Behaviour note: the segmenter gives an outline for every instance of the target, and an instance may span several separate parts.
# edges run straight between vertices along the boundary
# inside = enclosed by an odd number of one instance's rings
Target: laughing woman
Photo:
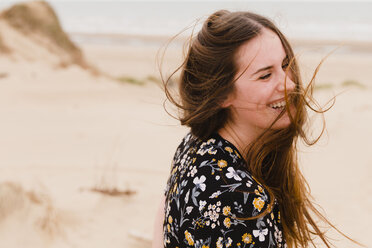
[[[268,19],[250,12],[232,12],[221,10],[211,15],[204,23],[201,30],[191,42],[181,73],[179,84],[180,102],[173,98],[165,81],[165,90],[169,100],[181,110],[180,123],[189,127],[190,131],[183,139],[176,151],[167,185],[163,202],[159,210],[155,231],[154,247],[239,247],[243,248],[260,247],[308,247],[317,236],[326,246],[330,248],[330,242],[318,225],[316,220],[320,220],[332,226],[317,210],[310,199],[309,189],[305,180],[299,169],[296,146],[299,137],[309,143],[303,128],[306,118],[306,106],[311,99],[309,87],[303,88],[296,60],[290,44],[277,27]]]

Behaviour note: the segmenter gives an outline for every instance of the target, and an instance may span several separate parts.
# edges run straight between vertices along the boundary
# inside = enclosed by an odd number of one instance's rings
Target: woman
[[[286,38],[271,21],[259,15],[248,12],[232,12],[221,10],[211,15],[204,23],[201,30],[191,42],[182,68],[179,86],[180,102],[176,101],[171,95],[166,81],[165,91],[169,100],[182,110],[181,124],[190,127],[191,131],[182,141],[175,154],[165,193],[164,201],[160,207],[155,232],[154,247],[306,247],[313,242],[314,234],[329,248],[329,241],[314,219],[321,220],[332,226],[317,210],[313,205],[306,182],[299,169],[296,151],[297,138],[302,138],[309,144],[316,143],[308,140],[303,129],[306,117],[305,107],[311,99],[311,85],[303,90],[297,63],[291,47]]]

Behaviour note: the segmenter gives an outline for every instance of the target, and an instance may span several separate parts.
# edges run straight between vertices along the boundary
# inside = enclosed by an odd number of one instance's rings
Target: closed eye
[[[267,74],[261,77],[258,78],[262,80],[269,78],[271,75],[271,74],[270,72],[269,74]]]
[[[289,59],[287,55],[283,61],[284,64],[282,66],[283,69],[286,69],[289,65],[288,59],[289,61]]]
[[[282,69],[286,70],[289,65],[288,61],[288,57],[287,55],[283,62],[285,61],[286,62],[282,65]],[[269,74],[265,74],[264,76],[259,77],[260,80],[264,80],[269,78],[271,75],[271,73],[267,73]]]

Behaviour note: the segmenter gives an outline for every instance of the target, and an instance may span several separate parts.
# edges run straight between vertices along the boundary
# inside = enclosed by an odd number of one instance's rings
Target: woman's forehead
[[[278,63],[281,64],[286,55],[284,48],[280,39],[277,34],[270,30],[264,28],[260,34],[251,40],[241,46],[238,50],[236,57],[239,69],[244,69],[248,66],[247,72],[256,70],[265,67],[274,65]]]

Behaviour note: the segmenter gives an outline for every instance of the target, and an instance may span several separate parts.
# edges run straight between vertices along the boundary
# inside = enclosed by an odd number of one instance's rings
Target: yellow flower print
[[[251,243],[252,241],[252,235],[251,234],[245,233],[242,237],[242,241],[247,244]]]
[[[261,211],[261,210],[263,207],[265,203],[262,199],[263,198],[257,197],[259,198],[255,198],[253,202],[255,208],[259,210],[257,211]]]
[[[227,162],[224,160],[219,160],[218,163],[217,163],[220,168],[223,168],[227,166]]]
[[[217,152],[217,150],[212,151],[210,148],[208,151],[208,154],[215,155]]]
[[[235,153],[240,159],[240,156],[238,152],[236,150]]]
[[[224,224],[227,228],[230,228],[231,224],[231,222],[230,218],[226,217],[228,218],[226,218],[225,217]]]
[[[171,224],[173,221],[172,216],[169,216],[168,218],[168,222]]]
[[[268,207],[267,205],[268,212],[271,212],[273,208],[273,205],[272,204],[268,204]],[[272,218],[273,218],[273,217],[272,216]]]
[[[209,248],[209,246],[203,245],[202,248]]]
[[[261,192],[263,192],[263,188],[259,185],[258,186],[259,192],[263,193]]]
[[[173,188],[173,192],[175,192],[177,188],[177,183],[175,183]]]
[[[230,206],[225,206],[223,209],[223,213],[226,217],[227,216],[229,215],[231,210]]]
[[[185,233],[185,237],[188,242],[188,244],[192,246],[193,244],[194,246],[194,241],[192,237],[191,232],[190,234],[187,230],[183,233]]]
[[[225,147],[225,150],[229,152],[230,153],[234,152],[233,151],[231,147]]]
[[[280,224],[280,211],[278,211],[278,221]]]
[[[170,225],[168,223],[167,226],[168,232],[170,232]]]
[[[271,219],[274,220],[274,215],[272,211],[271,214]]]

